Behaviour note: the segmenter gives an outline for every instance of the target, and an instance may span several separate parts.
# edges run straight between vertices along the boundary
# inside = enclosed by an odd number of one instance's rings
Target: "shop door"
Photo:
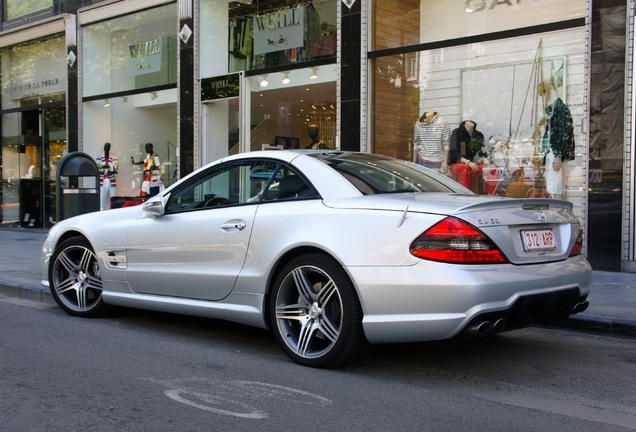
[[[243,133],[245,124],[249,124],[249,116],[243,115],[241,108],[241,91],[245,78],[242,74],[235,73],[216,77],[203,79],[201,84],[202,90],[201,118],[203,146],[200,157],[194,159],[203,165],[229,155],[241,153],[244,141]]]
[[[215,100],[215,103],[209,103],[203,104],[204,129],[204,142],[203,165],[231,154],[236,154],[240,152],[239,144],[240,140],[239,138],[241,119],[239,111],[239,97]]]
[[[64,106],[35,107],[15,112],[3,114],[2,143],[2,188],[0,192],[0,223],[9,226],[16,226],[24,228],[49,228],[55,220],[55,177],[56,167],[66,150],[66,114]]]
[[[44,227],[49,228],[56,220],[56,196],[58,189],[56,182],[57,166],[62,158],[67,152],[66,129],[66,110],[64,106],[46,108],[42,110],[42,134],[43,158],[42,162],[43,166],[43,181],[42,185],[43,195],[42,199],[44,203],[43,214]]]
[[[43,185],[42,144],[41,123],[42,111],[37,109],[19,112],[18,121],[19,135],[17,136],[19,143],[17,166],[19,174],[19,225],[24,228],[42,228],[44,219]]]
[[[41,109],[25,111],[20,114],[20,127],[21,131],[19,153],[19,163],[21,175],[19,180],[20,226],[24,228],[49,228],[56,220],[55,196],[57,187],[55,183],[57,165],[66,151],[65,107],[52,107]]]

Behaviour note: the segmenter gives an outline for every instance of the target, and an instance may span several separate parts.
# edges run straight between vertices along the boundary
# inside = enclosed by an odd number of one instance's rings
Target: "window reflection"
[[[581,174],[582,161],[580,156],[587,140],[576,126],[580,124],[585,109],[583,95],[585,54],[584,29],[576,29],[539,35],[375,58],[373,66],[375,88],[373,103],[373,152],[416,162],[442,172],[477,193],[515,197],[551,197],[580,201],[583,182]]]
[[[334,0],[294,1],[255,0],[250,2],[230,2],[229,11],[229,32],[228,36],[229,54],[229,72],[260,69],[282,65],[299,63],[336,56],[336,9],[338,2]]]

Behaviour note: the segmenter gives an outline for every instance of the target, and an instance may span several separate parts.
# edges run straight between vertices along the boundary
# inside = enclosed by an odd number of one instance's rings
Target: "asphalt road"
[[[294,365],[280,351],[269,332],[220,321],[132,310],[118,309],[103,319],[81,319],[66,315],[54,305],[6,297],[0,299],[0,430],[4,432],[23,431],[264,431],[561,431],[617,431],[636,430],[636,340],[553,329],[532,328],[479,340],[459,340],[419,344],[374,346],[361,363],[337,370],[318,370]]]

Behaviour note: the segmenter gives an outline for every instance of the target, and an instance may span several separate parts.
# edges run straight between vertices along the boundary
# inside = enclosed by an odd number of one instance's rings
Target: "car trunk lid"
[[[580,231],[580,225],[572,210],[572,204],[566,201],[538,199],[505,200],[489,205],[483,203],[465,207],[456,211],[453,215],[473,225],[486,234],[501,250],[510,261],[515,264],[525,264],[536,263],[566,259],[579,239]]]
[[[428,193],[399,194],[367,196],[333,202],[324,202],[328,206],[338,208],[362,208],[400,212],[406,219],[410,213],[423,213],[453,216],[465,221],[482,231],[496,244],[511,263],[518,264],[528,264],[562,260],[567,258],[575,244],[579,240],[580,228],[579,223],[572,210],[572,204],[566,201],[547,199],[520,199],[462,194]]]

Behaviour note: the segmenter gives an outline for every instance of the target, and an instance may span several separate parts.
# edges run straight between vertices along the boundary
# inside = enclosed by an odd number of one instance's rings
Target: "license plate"
[[[526,251],[530,251],[553,250],[557,248],[556,240],[552,229],[539,229],[535,230],[522,230],[521,233],[525,252]]]

